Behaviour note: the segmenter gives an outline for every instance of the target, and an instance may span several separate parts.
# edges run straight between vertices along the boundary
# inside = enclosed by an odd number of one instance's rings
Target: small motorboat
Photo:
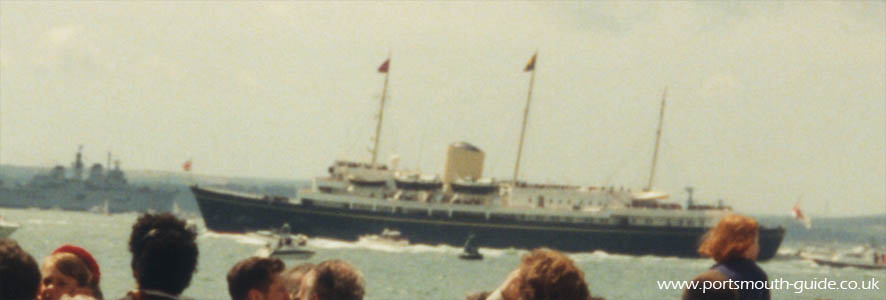
[[[308,249],[307,246],[308,237],[302,234],[291,234],[290,229],[288,224],[284,224],[280,229],[269,231],[259,231],[254,234],[274,240],[275,242],[269,242],[262,248],[257,251],[256,255],[263,257],[274,257],[284,259],[305,259],[314,255],[315,251]]]
[[[459,258],[466,260],[483,260],[483,255],[479,253],[478,248],[475,246],[473,241],[475,237],[472,233],[468,238],[465,244],[463,252],[459,254]]]
[[[851,267],[863,269],[886,269],[886,251],[874,247],[860,246],[849,251],[841,253],[828,257],[811,257],[809,258],[818,265],[841,268],[846,267]]]
[[[401,234],[401,232],[396,230],[385,228],[380,235],[371,235],[361,236],[358,240],[364,242],[382,244],[392,246],[408,246],[409,242],[407,238]]]
[[[283,259],[304,259],[309,258],[315,254],[315,251],[311,250],[306,247],[307,243],[307,237],[303,235],[280,235],[275,243],[268,243],[262,248],[257,251],[257,256],[268,257],[275,257]]]

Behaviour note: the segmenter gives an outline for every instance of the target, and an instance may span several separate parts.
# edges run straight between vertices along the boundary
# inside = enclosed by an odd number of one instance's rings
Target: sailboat
[[[611,253],[689,257],[699,257],[696,248],[700,239],[729,209],[723,206],[711,207],[703,206],[683,207],[675,203],[666,203],[667,194],[652,190],[658,140],[653,156],[653,165],[648,186],[640,191],[610,187],[531,183],[520,180],[520,164],[536,70],[537,52],[523,70],[531,75],[513,179],[498,181],[482,177],[484,153],[477,147],[465,142],[454,143],[448,147],[442,183],[396,181],[400,170],[376,162],[390,68],[390,56],[379,69],[385,77],[371,160],[367,162],[336,161],[328,169],[328,174],[313,179],[311,187],[298,191],[298,197],[269,201],[267,197],[199,186],[191,186],[208,229],[223,232],[244,232],[278,227],[287,222],[295,230],[310,236],[355,241],[362,235],[375,234],[386,229],[399,231],[414,244],[446,245],[459,246],[472,235],[483,241],[484,247],[529,249],[546,247],[568,252],[605,251]],[[759,232],[760,260],[766,260],[774,256],[784,237],[784,229],[761,227]],[[663,95],[657,140],[660,136],[666,91]],[[422,197],[402,197],[405,191]],[[419,176],[413,178],[438,178],[434,176]]]
[[[478,248],[474,244],[475,235],[468,235],[468,238],[464,245],[463,252],[459,254],[459,258],[466,260],[479,260],[483,259],[483,255],[479,253]]]

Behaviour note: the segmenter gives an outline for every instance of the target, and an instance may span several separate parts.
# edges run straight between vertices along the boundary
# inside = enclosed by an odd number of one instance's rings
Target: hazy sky
[[[797,199],[811,216],[886,213],[886,4],[882,2],[601,2],[514,3],[344,2],[50,2],[44,3],[0,1],[0,164],[47,166],[70,163],[78,145],[83,145],[86,163],[103,162],[110,150],[126,169],[181,171],[182,162],[191,158],[197,174],[305,179],[324,174],[335,159],[368,160],[384,76],[375,70],[391,52],[392,62],[380,157],[400,154],[401,166],[433,173],[441,173],[447,144],[465,140],[486,151],[485,175],[502,179],[511,178],[530,75],[521,71],[534,51],[539,51],[532,107],[521,168],[522,178],[534,182],[643,187],[648,179],[660,100],[664,86],[669,86],[656,185],[682,204],[685,186],[695,186],[697,198],[712,201],[722,197],[742,213],[786,214]]]

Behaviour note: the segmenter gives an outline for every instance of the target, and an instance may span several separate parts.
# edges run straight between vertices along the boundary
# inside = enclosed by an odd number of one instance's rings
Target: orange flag
[[[191,170],[192,164],[191,160],[187,160],[182,166],[185,172],[189,172]]]
[[[525,72],[533,71],[534,70],[537,54],[536,52],[531,58],[524,69],[524,73]]]

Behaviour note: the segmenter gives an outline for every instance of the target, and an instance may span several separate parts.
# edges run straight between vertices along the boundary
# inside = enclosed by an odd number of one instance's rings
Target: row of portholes
[[[595,218],[581,217],[561,216],[539,215],[520,215],[518,219],[526,221],[542,221],[546,222],[571,223],[603,224],[613,224],[612,220],[608,218]]]
[[[557,204],[561,205],[564,204],[564,200],[560,199],[560,200],[549,199],[548,198],[546,202],[544,198],[545,197],[539,196],[537,200],[537,202],[542,201],[540,202],[545,202],[545,204],[554,204],[554,201],[557,201]],[[583,200],[576,202],[576,205],[580,206],[584,206],[585,204],[584,200]],[[598,202],[588,201],[588,205],[600,205],[600,202]],[[566,205],[571,205],[575,202],[572,200],[566,200]],[[533,199],[530,197],[531,198],[527,198],[527,202],[531,204],[533,203]]]
[[[676,227],[694,227],[697,225],[702,225],[705,223],[699,220],[698,222],[692,219],[672,218],[668,218],[664,224],[654,224],[653,218],[631,218],[631,224],[636,225],[668,225]]]

